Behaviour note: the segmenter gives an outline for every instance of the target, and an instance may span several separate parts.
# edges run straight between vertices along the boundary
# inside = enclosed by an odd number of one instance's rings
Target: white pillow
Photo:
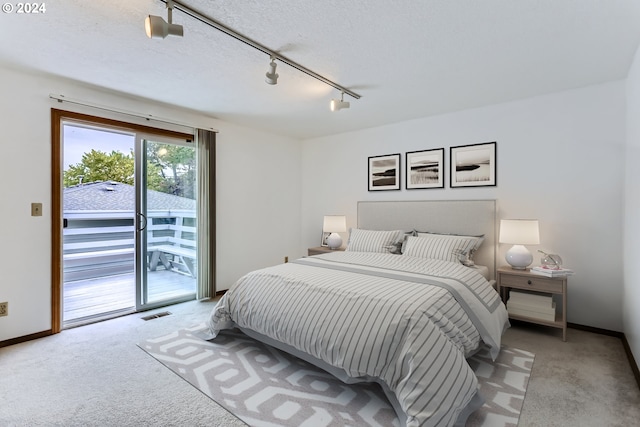
[[[359,229],[351,228],[349,236],[346,251],[369,252],[388,253],[391,246],[403,236],[403,230],[384,231]]]
[[[421,232],[414,230],[413,233],[414,236],[423,237],[431,237],[435,236],[444,237],[462,237],[470,239],[476,242],[475,246],[473,249],[473,253],[480,247],[484,240],[484,234],[478,235],[468,235],[448,233],[447,234],[431,232]]]
[[[483,241],[483,237],[447,235],[442,235],[427,233],[418,233],[418,236],[408,236],[403,253],[405,255],[430,259],[437,259],[455,262],[460,262],[465,265],[473,265],[472,256],[475,251]]]

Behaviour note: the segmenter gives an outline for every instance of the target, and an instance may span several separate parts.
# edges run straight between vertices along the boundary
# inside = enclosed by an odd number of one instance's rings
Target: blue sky
[[[63,156],[64,171],[68,169],[69,165],[80,163],[82,159],[82,155],[92,149],[109,153],[112,151],[119,151],[128,155],[134,147],[135,141],[134,135],[116,132],[109,132],[78,126],[65,124],[63,129],[63,139],[64,143]]]

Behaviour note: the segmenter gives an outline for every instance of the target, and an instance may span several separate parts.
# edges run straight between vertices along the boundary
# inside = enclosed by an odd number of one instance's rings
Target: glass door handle
[[[139,218],[138,224],[139,222],[140,226],[142,224],[142,220],[144,219],[144,226],[141,226],[138,229],[140,232],[145,230],[147,226],[147,217],[143,214],[138,212],[137,214]]]

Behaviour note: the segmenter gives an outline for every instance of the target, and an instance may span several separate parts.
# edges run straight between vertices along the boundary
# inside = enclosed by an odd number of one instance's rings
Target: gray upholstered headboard
[[[484,235],[485,240],[474,257],[476,264],[488,266],[490,279],[495,279],[497,242],[497,228],[496,221],[497,209],[495,200],[432,200],[428,201],[358,201],[357,228],[377,230],[392,230],[401,229],[405,231],[415,230],[443,233],[450,233],[470,235]]]

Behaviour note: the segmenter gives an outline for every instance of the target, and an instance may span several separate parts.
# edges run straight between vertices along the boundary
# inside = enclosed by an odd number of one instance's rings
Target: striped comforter
[[[499,353],[501,336],[508,323],[506,311],[498,295],[481,274],[458,263],[391,254],[348,252],[336,252],[302,259],[293,262],[251,272],[239,280],[223,297],[212,312],[209,324],[213,336],[223,329],[238,327],[249,329],[295,348],[342,370],[350,377],[379,381],[392,393],[408,426],[452,426],[477,393],[477,379],[465,360],[483,343],[491,348],[494,358]]]

